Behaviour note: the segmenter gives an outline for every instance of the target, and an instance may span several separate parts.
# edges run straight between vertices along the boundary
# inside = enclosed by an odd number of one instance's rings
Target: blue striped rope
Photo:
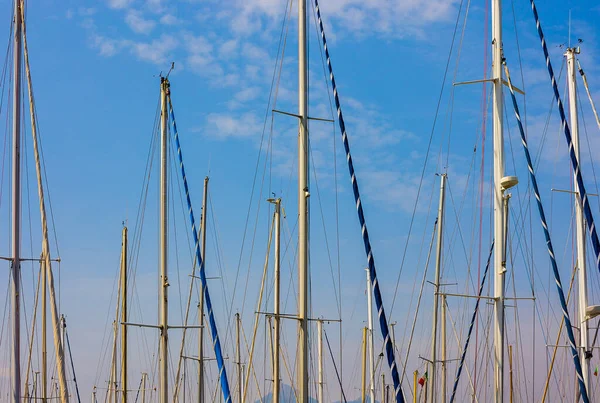
[[[544,54],[546,59],[546,63],[550,77],[562,124],[569,151],[572,167],[576,176],[576,180],[578,188],[580,201],[585,216],[585,220],[587,224],[596,258],[596,264],[600,272],[600,242],[595,227],[591,209],[589,203],[578,161],[573,145],[571,134],[566,118],[555,77],[550,60],[548,51],[539,19],[536,7],[533,0],[530,0],[537,28]]]
[[[553,272],[561,305],[570,347],[574,363],[581,396],[584,403],[588,403],[589,400],[582,374],[582,370],[578,352],[568,311],[564,293],[550,235],[542,202],[526,138],[522,123],[516,98],[510,77],[508,68],[505,61],[503,61],[508,85],[511,95],[514,111],[517,121],[518,126],[532,184],[542,225]],[[541,30],[538,20],[538,30]],[[562,108],[559,97],[559,107]],[[537,14],[534,10],[537,20]],[[547,59],[549,67],[549,59]]]
[[[186,198],[191,224],[191,228],[195,246],[196,258],[200,268],[199,272],[202,285],[204,292],[205,305],[208,313],[211,335],[220,376],[221,387],[225,403],[232,403],[229,384],[225,367],[219,338],[206,278],[204,262],[201,255],[200,245],[193,212],[183,160],[179,138],[170,95],[169,93],[169,108],[177,151]]]
[[[377,280],[375,265],[361,201],[349,146],[349,144],[337,89],[334,76],[318,2],[318,0],[315,0],[315,6],[321,35],[334,96],[337,112],[339,125],[342,135],[342,139],[345,151],[355,199],[359,222],[361,226],[362,234],[365,250],[367,256],[368,266],[376,304],[380,326],[383,338],[388,364],[390,368],[394,386],[394,390],[396,403],[404,403],[405,401],[401,388],[398,370],[395,360],[392,342],[389,332],[388,325],[383,305],[379,284]]]
[[[453,403],[454,401],[463,367],[466,357],[467,350],[469,345],[474,325],[478,311],[481,298],[477,298],[474,311],[471,320],[464,348],[463,349],[459,364],[455,378],[452,393],[450,400],[450,403]],[[490,266],[492,254],[494,247],[494,241],[493,241],[490,249],[482,280],[480,286],[478,293],[478,297],[481,297],[489,268]]]

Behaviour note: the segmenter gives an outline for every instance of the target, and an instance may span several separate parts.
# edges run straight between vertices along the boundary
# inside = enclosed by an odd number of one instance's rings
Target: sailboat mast
[[[502,71],[502,27],[501,0],[492,0],[492,70],[494,91],[493,92],[493,142],[494,164],[493,172],[494,180],[494,237],[496,245],[494,253],[494,272],[495,276],[494,287],[494,357],[495,403],[503,403],[504,389],[504,317],[505,277],[505,266],[503,261],[505,246],[503,198],[503,189],[501,183],[504,176],[504,151],[503,128],[503,94]]]
[[[273,391],[272,396],[273,403],[279,403],[280,397],[280,313],[280,225],[281,221],[280,217],[281,205],[281,197],[275,200],[269,199],[275,206],[275,251],[274,274],[274,332],[273,361]]]
[[[127,234],[127,227],[123,227],[122,233],[121,274],[121,309],[122,307],[121,316],[121,379],[122,399],[122,403],[127,403],[127,357],[128,353],[127,346],[127,326],[124,324],[128,321],[127,310],[127,241],[128,243]]]
[[[147,373],[142,373],[142,390],[141,399],[141,403],[146,403],[146,387]]]
[[[20,254],[21,206],[21,131],[21,67],[22,63],[21,26],[21,0],[14,0],[14,7],[13,59],[14,63],[13,74],[13,112],[12,123],[13,127],[12,184],[12,265],[11,269],[12,281],[11,297],[12,301],[12,338],[13,342],[11,366],[13,402],[20,403],[21,397],[20,339],[20,276],[21,258]]]
[[[446,314],[447,306],[446,295],[442,295],[442,308],[441,341],[441,355],[442,353],[441,362],[441,403],[447,403],[447,363],[446,348],[447,350],[446,341]]]
[[[317,321],[318,345],[318,396],[317,403],[324,403],[324,390],[323,367],[323,330],[322,328],[323,322],[320,318]]]
[[[308,268],[308,238],[309,222],[308,199],[309,195],[308,180],[308,119],[307,115],[308,109],[308,95],[307,46],[307,33],[306,0],[299,0],[298,5],[299,18],[298,27],[299,95],[298,111],[299,119],[298,154],[298,212],[299,216],[298,233],[299,242],[298,247],[298,273],[299,277],[298,290],[299,294],[298,299],[299,308],[298,313],[299,324],[298,329],[299,343],[298,347],[299,351],[297,383],[298,387],[298,399],[300,403],[308,403],[309,396],[308,379]]]
[[[243,394],[242,383],[242,377],[243,373],[241,365],[241,341],[240,337],[241,329],[241,320],[239,312],[235,314],[236,320],[236,359],[238,379],[238,402],[241,403]]]
[[[372,284],[370,276],[370,272],[368,268],[366,268],[367,282],[367,296],[368,318],[368,335],[369,359],[369,371],[370,393],[370,403],[375,403],[375,373],[374,350],[373,331],[372,298]]]
[[[42,403],[46,403],[48,396],[48,385],[47,381],[48,377],[47,372],[47,282],[45,257],[42,258],[41,266],[42,274],[41,272],[42,302],[42,313],[41,328],[42,350]]]
[[[204,354],[203,349],[204,327],[204,290],[201,280],[200,283],[200,290],[199,313],[198,311],[200,329],[199,327],[198,354],[198,403],[204,403]],[[201,256],[206,260],[206,231],[207,209],[207,197],[209,177],[207,175],[204,180],[203,195],[203,202],[201,226]],[[205,264],[205,260],[203,260],[203,264]]]
[[[167,78],[161,76],[161,140],[160,193],[160,233],[159,238],[160,292],[159,298],[160,324],[161,331],[160,338],[160,355],[159,374],[160,382],[159,403],[168,403],[168,293],[167,258],[168,216],[168,188],[167,184],[168,154],[167,119],[167,99],[169,88],[169,82]]]
[[[575,195],[577,258],[579,293],[580,344],[582,351],[581,358],[581,362],[583,378],[588,393],[588,397],[592,400],[592,389],[589,384],[590,376],[590,360],[592,357],[592,353],[589,343],[589,323],[586,314],[588,303],[587,270],[586,265],[586,230],[582,207],[578,197],[579,187],[575,178]],[[574,151],[578,161],[581,161],[580,154],[580,145],[578,119],[578,110],[576,76],[576,56],[579,52],[579,48],[568,48],[565,54],[567,59],[568,74],[567,76],[568,82],[569,100],[570,126]]]
[[[107,397],[108,403],[116,403],[118,398],[117,395],[117,362],[116,364],[117,356],[117,347],[118,329],[117,325],[118,311],[118,303],[117,306],[117,313],[116,318],[113,322],[113,343],[111,357],[111,368],[108,386]]]
[[[362,364],[361,369],[362,367],[361,376],[361,403],[366,403],[366,362],[367,340],[367,334],[368,330],[367,327],[364,327],[362,337]]]
[[[428,374],[429,402],[433,403],[437,400],[435,395],[436,377],[437,351],[437,332],[438,322],[439,300],[439,289],[441,273],[441,262],[443,235],[444,202],[445,198],[445,186],[446,174],[440,174],[440,192],[437,223],[438,224],[437,243],[437,248],[435,276],[434,290],[433,321],[432,328],[430,373]]]

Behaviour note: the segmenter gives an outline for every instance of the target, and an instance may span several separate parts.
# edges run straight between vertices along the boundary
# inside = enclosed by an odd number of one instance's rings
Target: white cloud
[[[82,17],[90,17],[96,14],[97,10],[96,8],[90,7],[80,7],[76,10],[72,9],[71,8],[66,11],[66,18],[69,19],[73,18],[76,15]]]
[[[184,34],[183,38],[186,50],[188,54],[187,59],[188,63],[192,68],[192,69],[198,73],[202,73],[208,71],[211,66],[214,62],[214,58],[212,54],[213,48],[212,44],[203,36],[196,36],[189,34]],[[215,68],[220,71],[223,70],[219,67],[212,66],[213,70]]]
[[[117,9],[123,9],[127,7],[134,2],[132,1],[134,0],[108,0],[108,4],[110,8]]]
[[[256,99],[256,98],[260,92],[260,88],[256,87],[250,87],[244,89],[240,91],[235,95],[235,99],[241,102],[244,102]]]
[[[96,8],[90,7],[79,7],[77,11],[80,16],[87,17],[94,15],[97,11]]]
[[[155,26],[155,22],[151,20],[145,19],[139,11],[133,10],[129,10],[126,15],[125,20],[127,24],[134,32],[142,34],[148,34],[152,31]]]
[[[397,37],[423,35],[423,28],[434,22],[448,19],[452,14],[457,0],[433,0],[426,2],[418,0],[337,0],[335,1],[324,1],[320,6],[325,23],[331,22],[338,23],[343,30],[359,34],[375,33],[384,34],[391,34]],[[252,33],[268,31],[277,27],[277,23],[285,11],[284,3],[279,0],[237,0],[233,5],[234,10],[230,10],[221,13],[221,18],[229,20],[232,31],[238,35],[246,35]],[[295,10],[290,14],[295,18]]]
[[[225,69],[221,62],[215,55],[214,47],[211,41],[202,35],[196,36],[186,32],[183,36],[183,40],[187,54],[186,58],[187,64],[193,72],[203,77],[210,79],[210,85],[225,87],[234,85],[238,83],[240,78],[236,71],[229,71]],[[231,70],[231,66],[226,66]]]
[[[409,35],[420,35],[423,27],[427,26],[432,22],[448,19],[453,13],[454,5],[458,2],[454,0],[433,0],[426,2],[415,0],[374,0],[366,2],[358,0],[339,0],[335,2],[324,2],[320,5],[324,18],[339,20],[345,30],[363,33],[371,32],[392,34],[401,37]]]
[[[243,52],[243,55],[250,59],[261,60],[268,60],[268,55],[266,51],[262,48],[248,42],[244,44],[242,54]]]
[[[220,139],[225,139],[233,137],[250,137],[256,135],[260,126],[259,119],[253,113],[245,113],[239,116],[225,113],[212,113],[207,116],[207,122],[205,132],[208,136]]]
[[[94,48],[95,48],[99,51],[100,55],[109,57],[114,55],[118,52],[120,47],[121,47],[119,42],[99,35],[93,35],[92,39]]]
[[[192,54],[199,54],[203,55],[208,56],[212,54],[213,47],[209,40],[203,36],[195,36],[191,34],[185,34],[184,38],[187,50]]]
[[[229,109],[236,109],[242,106],[249,101],[255,100],[261,92],[261,87],[252,86],[252,87],[243,88],[234,95],[233,99],[228,104]]]
[[[85,18],[82,23],[81,26],[89,32],[89,38],[92,48],[97,50],[101,56],[109,57],[115,55],[124,45],[125,41],[121,41],[110,38],[100,34],[98,34],[96,25],[92,18]]]
[[[167,63],[172,61],[174,51],[178,46],[178,42],[173,36],[164,34],[161,37],[150,42],[130,43],[130,47],[133,54],[137,56],[141,60],[150,62],[159,65],[165,65]]]
[[[236,53],[238,46],[238,40],[236,39],[232,39],[227,41],[220,45],[219,50],[219,56],[222,58],[229,58],[233,57]]]
[[[152,12],[157,13],[162,13],[164,10],[163,1],[161,0],[146,0],[146,5],[148,9]]]
[[[171,25],[169,26],[175,25],[179,23],[179,20],[174,15],[170,14],[164,14],[160,19],[160,23],[164,25]]]

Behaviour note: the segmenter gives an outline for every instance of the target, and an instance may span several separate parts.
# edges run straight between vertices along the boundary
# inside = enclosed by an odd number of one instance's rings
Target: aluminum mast
[[[501,0],[492,0],[492,74],[494,91],[493,92],[493,144],[494,166],[493,170],[494,186],[494,238],[496,243],[494,255],[494,370],[495,403],[503,403],[504,369],[504,328],[505,264],[503,260],[505,247],[503,199],[503,189],[501,183],[504,176],[504,150],[503,127],[503,100],[502,63],[502,27]]]
[[[203,347],[204,331],[204,290],[201,280],[200,283],[200,299],[198,308],[199,322],[198,358],[198,403],[204,403],[204,351]],[[202,217],[201,224],[201,255],[203,259],[206,259],[206,231],[207,209],[207,197],[209,177],[207,175],[204,180]]]
[[[275,205],[275,251],[274,274],[274,335],[273,358],[273,391],[272,395],[273,399],[273,403],[279,403],[280,397],[280,226],[281,220],[280,216],[281,212],[281,198],[269,199],[267,200]]]
[[[13,59],[13,101],[12,132],[13,136],[12,159],[12,265],[11,269],[12,283],[11,296],[12,302],[12,337],[13,343],[11,365],[12,387],[12,394],[14,403],[20,403],[21,397],[20,339],[20,276],[21,258],[20,254],[21,206],[21,130],[21,69],[22,65],[21,24],[21,0],[14,0]]]
[[[168,178],[167,174],[168,162],[167,109],[167,100],[169,89],[169,82],[167,78],[161,77],[161,149],[160,180],[160,215],[159,256],[160,278],[159,312],[160,339],[159,346],[160,355],[159,362],[159,376],[160,380],[159,403],[168,403],[168,289],[167,261],[168,221]]]
[[[309,397],[308,373],[309,369],[308,360],[308,262],[309,255],[308,248],[309,213],[308,199],[310,195],[308,185],[309,172],[308,167],[308,90],[307,51],[307,31],[306,0],[299,0],[298,5],[298,32],[299,92],[298,114],[299,118],[298,153],[298,214],[299,218],[298,229],[298,317],[299,321],[298,330],[299,341],[298,350],[298,370],[297,375],[298,399],[299,403],[308,403]]]
[[[439,300],[440,297],[439,292],[441,273],[441,260],[442,252],[443,232],[444,210],[446,174],[440,174],[440,192],[437,223],[438,223],[436,264],[434,290],[433,318],[432,331],[430,364],[431,368],[428,381],[429,397],[428,401],[432,403],[436,402],[435,388],[437,356],[437,332],[438,322]]]
[[[586,312],[588,305],[587,271],[586,264],[586,230],[582,207],[578,194],[580,190],[575,176],[574,182],[575,190],[576,230],[577,252],[577,259],[576,263],[578,270],[579,300],[580,340],[580,348],[583,350],[581,356],[581,362],[583,379],[588,392],[588,396],[592,401],[592,389],[590,386],[590,360],[592,357],[592,350],[589,344],[589,319]],[[569,106],[570,120],[569,124],[571,131],[573,147],[577,160],[581,161],[580,154],[580,145],[578,119],[578,109],[576,79],[576,56],[579,52],[579,48],[568,48],[565,53],[567,60],[568,74],[567,74],[569,97]]]

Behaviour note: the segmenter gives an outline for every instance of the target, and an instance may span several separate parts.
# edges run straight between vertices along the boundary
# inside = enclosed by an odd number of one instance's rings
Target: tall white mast
[[[107,399],[108,403],[116,403],[118,398],[117,395],[117,347],[118,329],[117,320],[115,319],[113,322],[113,343],[111,357],[111,367],[109,379],[107,395]],[[117,312],[116,319],[118,316],[118,312],[119,308],[118,303],[116,308]]]
[[[241,363],[241,320],[239,312],[235,314],[236,320],[236,358],[238,381],[238,402],[241,403],[243,394],[242,395],[243,390],[242,385],[242,379],[243,373]]]
[[[146,398],[145,400],[146,394],[146,387],[147,373],[142,373],[142,392],[141,403],[146,403]],[[95,401],[94,403],[96,403]]]
[[[324,389],[323,366],[323,330],[322,328],[323,322],[320,318],[317,321],[318,345],[318,396],[317,403],[324,403]]]
[[[299,344],[298,371],[297,375],[298,393],[298,399],[300,403],[308,403],[309,396],[308,379],[308,274],[308,230],[309,222],[308,199],[309,195],[308,182],[308,119],[307,115],[308,107],[308,76],[307,65],[306,0],[299,0],[298,4],[299,18],[298,42],[299,46],[298,54],[299,70],[299,102],[298,106],[299,124],[298,147],[298,212],[299,216],[298,233],[298,274],[299,278],[298,287],[298,302],[299,306],[298,313],[299,324],[298,328]]]
[[[41,268],[42,271],[41,276],[42,298],[42,318],[41,323],[42,361],[42,403],[47,403],[48,393],[48,385],[47,381],[48,377],[47,370],[47,287],[46,264],[44,257],[42,257]]]
[[[502,27],[501,0],[492,0],[492,74],[494,90],[493,95],[493,127],[494,179],[494,237],[495,241],[494,262],[494,318],[494,365],[495,403],[503,403],[504,367],[504,312],[505,282],[505,267],[503,263],[505,244],[504,228],[503,193],[501,182],[504,174],[503,109],[502,57]]]
[[[11,366],[12,382],[12,394],[14,403],[20,403],[21,399],[20,339],[20,270],[21,258],[20,254],[21,206],[21,152],[20,148],[21,136],[20,128],[21,122],[21,67],[22,63],[21,26],[21,0],[14,0],[14,9],[13,57],[14,61],[13,76],[13,115],[12,119],[13,129],[12,182],[12,291],[12,338],[13,342]]]
[[[128,353],[127,344],[128,339],[127,336],[127,328],[126,323],[128,319],[127,312],[127,240],[127,227],[123,227],[122,232],[121,284],[121,361],[121,375],[122,403],[127,403],[127,383],[128,385],[127,376],[127,357]]]
[[[364,326],[362,334],[362,364],[361,369],[362,367],[361,376],[361,403],[366,403],[366,366],[367,344],[367,338],[368,328]]]
[[[199,321],[200,329],[199,327],[198,354],[198,403],[204,403],[204,351],[203,347],[204,329],[204,291],[202,282],[200,282],[200,300],[198,309]],[[206,237],[207,203],[207,197],[209,177],[207,175],[204,180],[202,217],[201,224],[201,255],[205,265],[206,259]]]
[[[275,251],[274,274],[274,331],[273,362],[273,388],[272,399],[273,403],[279,403],[280,393],[280,228],[281,198],[276,199],[269,199],[270,202],[275,204]]]
[[[579,292],[580,345],[583,351],[581,355],[581,362],[583,379],[591,401],[592,399],[592,389],[589,382],[590,378],[590,361],[592,354],[589,343],[589,327],[588,318],[586,318],[586,312],[588,305],[588,296],[586,259],[586,228],[581,204],[578,197],[579,189],[576,179],[575,182],[575,190],[576,230],[577,252],[577,260]],[[574,150],[578,160],[581,161],[580,156],[580,145],[578,119],[578,110],[576,76],[576,56],[579,52],[579,48],[568,48],[565,54],[567,58],[569,100],[570,126]]]
[[[168,403],[168,291],[167,258],[168,216],[168,188],[167,184],[168,154],[167,119],[167,97],[169,90],[169,82],[167,78],[161,77],[161,139],[160,192],[160,221],[159,250],[160,284],[159,306],[160,318],[160,353],[159,374],[160,382],[159,403]]]
[[[442,314],[441,337],[441,355],[442,353],[441,362],[441,403],[446,403],[447,399],[447,367],[446,344],[446,316],[447,304],[446,297],[444,294],[442,297]]]
[[[367,277],[367,295],[368,317],[368,337],[369,357],[369,361],[370,369],[369,367],[370,390],[370,402],[375,403],[375,371],[374,352],[373,329],[372,301],[372,286],[369,269],[367,267],[366,271]]]
[[[430,365],[430,373],[428,374],[429,402],[433,403],[437,400],[435,392],[436,380],[437,348],[437,332],[438,322],[439,300],[439,291],[441,272],[441,262],[443,235],[444,208],[445,192],[445,186],[446,174],[440,174],[440,192],[437,224],[438,222],[436,264],[434,290],[433,319],[432,331]]]

